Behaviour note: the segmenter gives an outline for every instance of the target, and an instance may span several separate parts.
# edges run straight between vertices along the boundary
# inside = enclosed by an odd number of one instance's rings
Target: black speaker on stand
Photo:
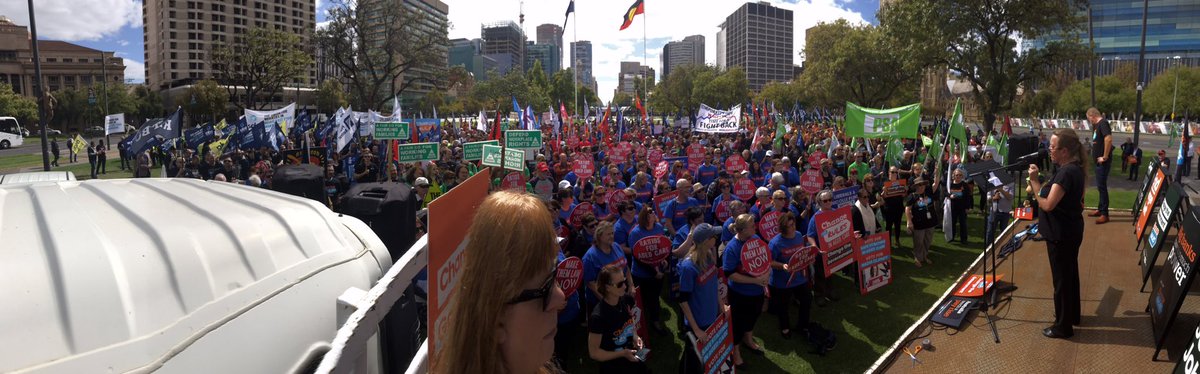
[[[324,205],[328,204],[326,191],[324,187],[324,171],[321,166],[309,164],[300,164],[298,165],[286,165],[278,168],[271,179],[271,188],[276,191],[307,198],[317,201]]]

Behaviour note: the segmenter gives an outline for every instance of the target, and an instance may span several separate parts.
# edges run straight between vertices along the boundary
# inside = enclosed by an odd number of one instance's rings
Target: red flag
[[[393,162],[398,162],[399,159],[398,154],[398,148],[399,142],[394,140],[392,140],[388,142],[390,142],[390,146],[392,157],[391,156]]]
[[[611,109],[611,103],[606,109],[601,121],[598,126],[601,134],[601,138],[603,142],[607,144],[610,143],[608,132],[609,132],[609,128],[607,122],[609,118]]]
[[[1003,127],[1002,128],[1002,132],[1007,135],[1012,136],[1011,119],[1008,115],[1006,115]]]
[[[624,15],[623,22],[620,30],[623,30],[629,27],[633,21],[636,15],[644,14],[644,7],[643,0],[636,0],[634,4],[630,7]]]
[[[645,109],[641,102],[640,97],[639,98],[635,92],[635,102],[636,108],[640,111],[643,124],[644,125],[647,121],[647,114]]]
[[[501,125],[501,112],[497,109],[497,117],[493,127],[493,133],[489,140],[501,140],[501,132],[502,134]]]
[[[419,131],[419,127],[416,126],[415,121],[416,120],[414,120],[410,122],[411,137],[411,143],[415,143],[414,144],[419,142],[419,136],[418,138]]]
[[[561,101],[560,103],[560,115],[562,122],[565,126],[570,126],[571,124],[570,117],[567,113],[565,106]],[[569,130],[567,134],[572,134]],[[569,129],[571,127],[567,127]]]

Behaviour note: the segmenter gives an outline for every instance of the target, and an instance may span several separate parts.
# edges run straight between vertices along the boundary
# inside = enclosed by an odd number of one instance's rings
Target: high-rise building
[[[535,62],[540,62],[544,73],[549,77],[559,70],[561,70],[560,62],[562,58],[560,54],[561,48],[553,44],[544,44],[531,42],[526,43],[524,66],[526,72],[533,67]]]
[[[482,54],[483,46],[483,39],[475,38],[477,39],[457,39],[451,40],[451,45],[449,55],[449,66],[463,66],[467,71],[471,73],[476,81],[484,81],[488,79],[488,71],[497,69],[497,64],[495,60]]]
[[[368,30],[382,26],[399,28],[401,33],[413,33],[418,38],[444,38],[448,33],[448,5],[439,0],[359,0],[360,18],[365,16]],[[449,45],[440,45],[434,44],[426,53],[434,54],[437,61],[425,66],[416,66],[396,77],[393,83],[387,88],[390,92],[393,86],[398,91],[407,83],[409,84],[400,95],[404,103],[417,101],[430,92],[444,88],[444,80],[439,71],[447,66]],[[373,7],[394,7],[404,14],[409,14],[415,17],[403,16],[405,20],[416,19],[415,23],[390,22],[384,17],[372,17],[368,14],[384,14],[383,10],[375,11]],[[368,43],[374,42],[382,43],[386,33],[374,33],[365,37]],[[404,56],[397,56],[396,60],[402,60]]]
[[[740,66],[745,70],[750,90],[756,92],[770,81],[786,82],[791,80],[794,72],[793,61],[793,14],[791,10],[775,7],[766,2],[744,3],[727,18],[720,28],[725,37],[725,66]],[[722,42],[718,36],[718,49]]]
[[[482,25],[481,34],[484,41],[483,48],[483,54],[497,61],[497,69],[500,74],[507,74],[512,68],[522,69],[524,64],[524,52],[526,41],[526,36],[523,30],[513,21],[502,21]]]
[[[142,2],[145,72],[147,86],[154,90],[165,90],[175,87],[187,86],[196,81],[214,77],[215,71],[209,63],[212,48],[223,43],[233,43],[255,28],[265,28],[300,35],[303,46],[309,44],[315,29],[315,0],[276,1],[272,2],[249,0],[168,0]],[[303,77],[284,85],[294,90],[297,85],[311,88],[317,85],[315,63]]]
[[[642,65],[638,62],[623,61],[620,65],[620,70],[618,82],[618,86],[613,93],[623,93],[629,95],[634,95],[635,93],[639,96],[644,96],[643,93],[635,91],[635,80],[639,78],[647,82],[652,87],[655,81],[655,70],[647,66]]]
[[[1195,21],[1200,18],[1200,2],[1192,0],[1151,1],[1147,7],[1146,64],[1146,82],[1163,71],[1175,65],[1200,66],[1200,24]],[[1136,64],[1141,42],[1143,0],[1091,0],[1091,6],[1095,51],[1099,58],[1096,74],[1101,76],[1113,74],[1120,64]],[[1041,48],[1050,42],[1063,39],[1063,34],[1052,34],[1044,37],[1026,41],[1025,48]],[[1083,62],[1070,66],[1078,78],[1088,77],[1089,63]],[[1086,47],[1088,41],[1087,28],[1085,23],[1077,36]],[[1087,17],[1087,7],[1080,9],[1080,16]]]
[[[715,62],[718,68],[722,70],[727,68],[726,62],[727,58],[727,34],[725,30],[725,24],[723,23],[719,26],[719,30],[716,36],[716,51]]]
[[[114,52],[101,51],[61,41],[38,40],[38,44],[41,62],[43,89],[48,93],[64,89],[80,89],[89,87],[104,80],[110,84],[123,84],[125,66],[122,59],[114,57]],[[29,32],[25,26],[17,25],[7,18],[0,15],[0,83],[8,83],[16,94],[32,97],[35,93],[34,86],[35,72]]]
[[[586,41],[571,42],[571,62],[569,66],[574,70],[580,85],[591,88],[595,93],[596,89],[596,81],[592,69],[593,65],[592,60],[592,46],[591,41]]]
[[[563,35],[563,30],[561,26],[554,24],[542,24],[537,27],[537,44],[542,45],[548,44],[556,47],[556,59],[553,71],[561,70],[563,67],[563,56],[564,52]]]
[[[703,35],[693,35],[684,38],[683,40],[669,42],[663,47],[663,51],[661,55],[662,65],[662,72],[664,80],[668,76],[674,67],[686,65],[704,65],[705,39]]]

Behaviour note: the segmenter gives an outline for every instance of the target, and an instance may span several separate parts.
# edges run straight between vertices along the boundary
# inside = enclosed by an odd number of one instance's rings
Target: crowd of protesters
[[[763,355],[763,348],[754,338],[756,322],[764,310],[778,319],[782,338],[800,337],[815,345],[811,329],[823,330],[810,321],[813,303],[822,308],[840,300],[831,283],[845,281],[838,277],[825,278],[819,266],[792,275],[787,261],[795,249],[806,245],[819,246],[814,217],[831,212],[834,191],[858,186],[852,209],[855,233],[861,236],[888,231],[894,254],[911,255],[918,267],[932,265],[938,253],[930,251],[934,228],[943,227],[947,236],[965,244],[987,241],[1012,218],[1005,206],[1012,206],[1012,186],[981,195],[961,165],[993,156],[982,147],[972,147],[970,152],[943,152],[942,161],[929,156],[931,149],[919,139],[904,139],[898,160],[886,161],[887,142],[848,139],[835,123],[790,123],[776,140],[773,126],[721,135],[668,126],[644,126],[635,121],[617,133],[614,124],[599,126],[592,120],[555,131],[543,129],[544,147],[534,151],[522,170],[520,191],[539,197],[553,217],[555,231],[563,239],[559,259],[577,257],[583,260],[583,286],[559,312],[555,356],[562,361],[581,354],[597,362],[604,372],[645,371],[642,340],[633,325],[643,325],[657,337],[668,334],[665,308],[672,308],[678,317],[680,337],[688,346],[679,361],[686,373],[702,370],[690,341],[707,339],[705,331],[722,314],[728,314],[734,339],[733,364],[745,368],[744,352]],[[340,197],[356,182],[406,183],[422,207],[485,168],[476,160],[464,160],[464,143],[495,139],[494,132],[477,130],[473,122],[446,121],[441,128],[439,159],[411,164],[391,161],[389,143],[362,137],[339,152],[320,152],[329,207],[336,209]],[[307,133],[293,134],[280,147],[214,152],[206,143],[197,149],[154,150],[135,155],[121,152],[138,177],[147,177],[153,165],[166,165],[166,176],[220,181],[269,188],[275,169],[299,160],[286,155],[298,149],[320,149],[331,142],[314,139]],[[770,243],[771,271],[757,276],[741,273],[740,252],[752,238]],[[640,262],[632,253],[639,239],[660,235],[670,239],[671,250],[667,260],[655,265]],[[819,193],[810,193],[801,188],[801,175],[811,168],[819,173]],[[765,216],[778,220],[779,234],[761,238],[758,228]],[[969,227],[965,216],[976,209],[987,216],[987,228]],[[573,162],[581,157],[593,161],[594,175],[576,175]],[[492,191],[506,190],[501,182],[510,171],[492,168]],[[919,130],[926,138],[945,133],[943,120]],[[687,164],[688,148],[704,150],[698,166]],[[726,160],[739,156],[747,165],[744,170],[728,170]],[[989,135],[979,132],[970,136],[972,145],[984,145]],[[746,179],[755,187],[749,197],[736,191]],[[885,193],[885,186],[905,183],[901,194]],[[573,210],[586,202],[592,210],[579,216]],[[911,246],[904,251],[899,238],[911,237]],[[575,345],[586,330],[587,349]],[[628,141],[631,150],[615,146]],[[673,193],[667,202],[655,199]],[[635,289],[641,304],[633,301]]]

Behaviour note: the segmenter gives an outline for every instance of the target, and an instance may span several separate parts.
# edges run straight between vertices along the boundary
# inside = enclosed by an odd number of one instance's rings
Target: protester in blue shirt
[[[615,221],[615,243],[620,246],[624,255],[628,258],[632,256],[631,248],[628,244],[628,237],[630,233],[637,224],[636,218],[638,210],[635,210],[633,203],[629,201],[623,201],[617,205],[617,218]]]
[[[779,217],[779,223],[782,232],[776,235],[769,243],[772,260],[771,282],[769,287],[771,311],[778,316],[781,335],[786,339],[790,339],[794,327],[802,332],[806,330],[808,325],[811,307],[812,297],[805,274],[809,269],[791,269],[788,264],[794,256],[807,246],[805,237],[797,233],[795,229],[795,216],[792,212],[788,212]],[[800,307],[796,324],[792,324],[789,317],[789,311],[793,297],[797,300]]]
[[[711,150],[707,154],[706,158],[696,171],[694,178],[699,183],[705,186],[707,186],[713,182],[718,177],[718,167],[713,164],[714,160],[714,156]]]
[[[559,183],[560,188],[555,197],[555,201],[559,202],[560,206],[558,213],[558,218],[568,222],[571,214],[576,205],[568,182],[564,181]]]
[[[706,223],[699,223],[689,234],[676,251],[687,254],[679,263],[680,294],[678,298],[686,332],[700,341],[708,341],[706,331],[727,308],[719,297],[720,268],[717,263],[716,248],[721,230]],[[703,373],[703,365],[699,360],[695,345],[688,339],[684,339],[685,345],[681,358],[680,367],[682,373]]]
[[[732,193],[731,184],[727,178],[722,178],[716,182],[718,186],[715,190],[717,195],[712,201],[712,206],[709,215],[713,218],[713,222],[722,222],[732,216],[729,210],[728,203],[739,199]],[[724,208],[723,215],[717,212]],[[725,204],[723,208],[721,204]]]
[[[600,296],[597,290],[596,281],[600,269],[607,265],[613,264],[626,269],[628,268],[626,258],[619,247],[613,242],[613,225],[608,222],[600,222],[595,229],[596,236],[594,245],[588,249],[582,258],[583,264],[583,284],[586,288],[585,294],[586,310],[590,310],[591,306],[595,305]],[[632,292],[632,287],[627,287],[628,292]],[[628,269],[626,274],[628,276]]]
[[[831,190],[823,190],[817,194],[818,205],[820,209],[810,218],[807,233],[807,240],[809,245],[818,246],[819,242],[818,238],[819,232],[816,223],[819,217],[825,214],[829,214],[833,211],[832,204],[833,194]],[[838,297],[834,294],[831,286],[826,278],[822,276],[815,276],[813,286],[814,293],[817,297],[817,302],[818,306],[825,306],[828,302],[838,300]],[[824,268],[821,261],[817,261],[814,267],[814,274],[824,274]]]
[[[769,282],[771,272],[764,272],[761,276],[753,277],[743,272],[742,251],[747,242],[760,239],[757,238],[753,215],[743,214],[737,217],[733,226],[737,234],[725,247],[722,257],[722,269],[728,276],[728,297],[731,310],[733,339],[735,347],[733,351],[735,365],[741,365],[742,361],[739,347],[744,346],[758,355],[763,355],[763,349],[754,342],[752,334],[755,325],[761,313],[764,300],[764,292]]]
[[[643,172],[639,172],[634,179],[634,183],[631,187],[637,191],[637,202],[643,204],[649,203],[652,199],[653,195],[653,186],[649,181],[649,175]]]
[[[639,287],[642,298],[646,321],[652,326],[655,331],[661,335],[666,333],[666,328],[660,317],[661,307],[658,301],[661,294],[664,280],[665,260],[662,264],[656,265],[646,264],[636,260],[636,254],[632,266],[632,273],[635,284]],[[636,243],[646,237],[667,235],[664,229],[658,222],[658,217],[650,206],[645,206],[638,216],[638,225],[630,232],[627,245],[636,251]]]
[[[558,326],[555,338],[555,352],[554,356],[560,363],[565,362],[571,358],[571,348],[577,345],[577,333],[580,323],[580,308],[579,292],[576,292],[567,298],[566,307],[558,313]],[[557,256],[557,260],[556,265],[564,261],[567,257],[560,251]]]
[[[722,225],[723,231],[721,239],[721,243],[726,243],[732,240],[736,233],[733,225],[739,215],[747,213],[745,203],[738,201],[731,201],[728,206],[731,216],[727,219],[726,219]]]
[[[667,202],[663,212],[666,219],[665,226],[668,233],[673,234],[677,228],[687,223],[685,213],[688,208],[702,205],[699,201],[691,196],[692,188],[692,184],[686,179],[680,178],[675,185],[680,186],[677,190],[678,192],[676,199]]]
[[[671,238],[672,244],[674,248],[678,248],[687,238],[691,230],[691,228],[703,222],[703,209],[699,207],[693,207],[686,211],[687,223],[680,227]]]

